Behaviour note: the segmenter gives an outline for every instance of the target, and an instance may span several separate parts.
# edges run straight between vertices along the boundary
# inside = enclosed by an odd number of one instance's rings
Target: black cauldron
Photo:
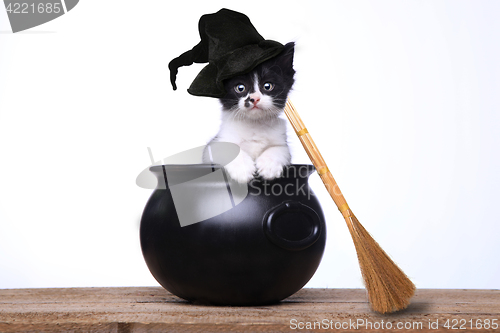
[[[231,206],[222,213],[199,222],[182,226],[174,203],[173,182],[177,186],[184,184],[199,195],[184,197],[184,209],[195,211],[204,206],[213,206],[218,199],[212,194],[222,191],[231,192],[224,169],[210,164],[194,165],[160,165],[149,168],[158,179],[158,185],[147,203],[141,220],[140,238],[143,255],[152,274],[163,287],[172,293],[189,301],[219,305],[260,305],[278,302],[300,290],[312,277],[320,263],[324,250],[326,238],[326,227],[322,210],[318,201],[308,184],[308,178],[315,170],[312,165],[292,165],[286,168],[283,176],[272,181],[254,180],[247,185],[248,193],[240,202],[235,198],[231,198]],[[217,171],[221,171],[224,176],[221,181],[214,181],[214,177],[204,177]],[[194,176],[198,182],[188,182]]]

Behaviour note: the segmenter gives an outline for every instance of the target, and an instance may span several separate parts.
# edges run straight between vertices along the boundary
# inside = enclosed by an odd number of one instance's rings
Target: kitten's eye
[[[241,84],[237,85],[234,88],[237,93],[241,93],[245,91],[246,89],[245,85]]]
[[[265,82],[263,86],[264,90],[269,91],[273,90],[274,88],[274,84],[269,82]]]

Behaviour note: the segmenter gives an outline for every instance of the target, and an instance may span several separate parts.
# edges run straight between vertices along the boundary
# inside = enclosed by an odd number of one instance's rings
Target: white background
[[[283,42],[296,41],[296,85],[291,97],[355,214],[419,288],[500,288],[499,132],[500,116],[500,2],[496,1],[178,1],[174,6],[165,1],[83,1],[67,14],[51,22],[22,33],[12,34],[4,8],[0,10],[0,288],[157,285],[143,261],[139,241],[139,218],[151,191],[137,187],[134,179],[150,162],[147,147],[151,147],[156,160],[205,143],[218,131],[219,105],[215,99],[190,96],[185,90],[203,65],[179,69],[178,92],[171,91],[167,63],[199,42],[197,23],[200,16],[225,7],[246,13],[263,37]],[[321,266],[307,286],[336,288],[363,287],[355,252],[347,227],[315,173],[309,182],[319,196],[327,218],[328,242]],[[300,164],[309,160],[291,131],[293,161]]]

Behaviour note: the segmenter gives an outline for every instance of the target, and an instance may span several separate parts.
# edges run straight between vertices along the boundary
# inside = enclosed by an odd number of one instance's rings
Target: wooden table
[[[419,289],[407,310],[390,315],[382,315],[372,312],[369,307],[364,289],[304,289],[276,305],[249,307],[228,307],[193,305],[174,296],[160,287],[133,287],[125,288],[18,289],[0,289],[0,332],[197,332],[322,332],[326,331],[349,332],[470,332],[500,332],[500,290],[437,290]]]

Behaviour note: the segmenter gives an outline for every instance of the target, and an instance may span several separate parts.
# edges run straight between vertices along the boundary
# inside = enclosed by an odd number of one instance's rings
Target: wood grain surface
[[[417,291],[408,309],[389,315],[381,315],[370,310],[365,289],[303,289],[276,305],[245,307],[227,307],[193,304],[176,297],[160,287],[132,287],[124,288],[5,289],[0,290],[0,332],[324,332],[328,331],[349,332],[500,332],[500,290],[451,290],[421,289]]]

